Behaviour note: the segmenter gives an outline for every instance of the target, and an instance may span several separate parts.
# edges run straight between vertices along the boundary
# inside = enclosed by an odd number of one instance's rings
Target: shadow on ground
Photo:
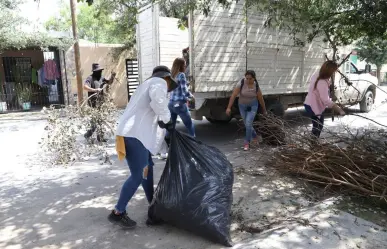
[[[8,249],[13,248],[29,249],[44,248],[54,249],[107,248],[118,249],[122,248],[137,249],[145,248],[176,249],[220,248],[222,247],[194,235],[169,226],[147,227],[145,223],[147,212],[147,201],[141,188],[128,205],[129,215],[138,222],[138,228],[131,231],[125,231],[110,224],[107,220],[107,216],[117,200],[120,189],[129,172],[125,162],[120,162],[113,156],[113,165],[101,165],[96,161],[89,161],[66,167],[24,167],[11,161],[1,168],[0,183],[0,248]],[[360,236],[358,231],[347,232],[341,239],[329,229],[330,222],[344,223],[349,220],[353,227],[352,217],[345,219],[339,214],[314,213],[308,214],[312,223],[318,222],[327,235],[313,235],[318,229],[308,225],[301,225],[296,222],[290,223],[284,228],[278,228],[259,235],[241,230],[241,223],[253,226],[265,224],[271,220],[294,217],[314,206],[302,193],[302,187],[290,179],[284,179],[273,175],[269,165],[263,165],[265,150],[246,152],[241,151],[243,132],[239,130],[237,122],[232,122],[227,125],[212,125],[205,121],[195,123],[199,139],[222,150],[233,164],[236,171],[235,175],[232,235],[236,248],[318,248],[331,249],[346,248],[344,238],[352,243]],[[0,127],[11,133],[0,136],[3,141],[28,134],[35,125],[34,121],[14,121],[21,123],[8,126],[1,121]],[[368,247],[364,240],[379,241],[376,230],[371,233],[363,232],[362,248],[378,248]],[[157,160],[155,168],[155,182],[158,182],[165,162]],[[38,143],[37,129],[31,137],[23,137],[30,144]],[[34,165],[39,165],[39,156],[32,158],[27,157],[23,159],[26,165],[35,159]],[[374,229],[372,225],[365,223],[368,230]],[[45,126],[40,122],[39,130]],[[17,143],[12,148],[18,149]],[[180,124],[179,129],[184,131]]]

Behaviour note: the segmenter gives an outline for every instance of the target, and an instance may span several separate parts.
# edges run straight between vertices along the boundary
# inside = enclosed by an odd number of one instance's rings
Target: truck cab
[[[352,106],[360,104],[360,111],[365,112],[371,111],[373,106],[376,94],[376,87],[378,84],[378,80],[375,76],[371,75],[367,67],[363,70],[359,70],[352,62],[348,61],[341,66],[340,70],[343,75],[336,73],[335,78],[335,91],[336,101],[342,105]]]

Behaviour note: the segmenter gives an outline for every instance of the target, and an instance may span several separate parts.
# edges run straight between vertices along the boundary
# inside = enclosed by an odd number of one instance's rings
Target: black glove
[[[170,132],[171,131],[174,129],[172,122],[170,121],[167,123],[162,122],[164,121],[158,121],[158,124],[160,128],[165,129]]]

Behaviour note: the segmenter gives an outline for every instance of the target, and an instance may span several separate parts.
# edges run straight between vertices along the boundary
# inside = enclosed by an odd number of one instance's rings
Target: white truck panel
[[[258,80],[265,95],[307,92],[308,82],[309,77],[316,71],[324,60],[324,48],[316,48],[315,43],[306,48],[295,47],[294,42],[287,32],[265,27],[266,15],[250,9],[246,14],[243,5],[243,0],[232,4],[231,8],[225,9],[216,4],[212,5],[211,11],[207,17],[198,12],[194,12],[194,37],[193,41],[194,65],[195,93],[202,93],[224,91],[232,91],[237,81],[241,79],[248,68],[256,71]]]
[[[157,48],[154,41],[155,41],[157,34],[154,29],[155,21],[155,6],[149,6],[143,10],[138,16],[137,33],[138,55],[139,64],[140,68],[139,79],[140,77],[140,83],[151,76],[153,68],[155,67],[157,63],[155,55],[157,52]]]
[[[160,65],[165,65],[171,68],[174,60],[179,57],[182,57],[182,50],[189,46],[189,36],[188,29],[180,30],[178,27],[178,19],[175,18],[159,17],[159,32],[160,36],[159,40],[160,44]]]
[[[194,45],[193,47],[194,59],[193,63],[195,86],[195,92],[231,91],[237,80],[241,78],[246,68],[246,26],[243,20],[243,1],[231,5],[229,9],[224,9],[219,5],[213,2],[209,16],[207,17],[198,12],[194,12],[194,23],[193,28],[194,36],[193,41]]]
[[[160,17],[159,7],[156,3],[152,5],[149,5],[141,9],[139,15],[138,14],[137,37],[138,55],[140,67],[140,83],[151,76],[154,67],[160,65],[164,65],[171,68],[174,60],[178,57],[182,57],[181,50],[189,46],[189,38],[188,29],[180,30],[178,27],[178,19],[172,18]]]
[[[294,47],[293,39],[289,36],[287,32],[265,27],[266,15],[253,10],[246,12],[243,1],[231,4],[230,8],[225,9],[216,3],[212,3],[211,11],[207,17],[198,11],[194,12],[191,24],[192,40],[189,46],[190,33],[186,30],[181,30],[177,28],[178,19],[159,16],[157,4],[142,11],[139,16],[139,35],[141,52],[139,53],[142,81],[150,76],[153,67],[161,64],[171,67],[174,59],[181,56],[181,49],[190,46],[192,57],[192,73],[196,95],[203,93],[231,92],[237,83],[243,76],[248,68],[256,71],[258,80],[265,95],[306,92],[309,78],[319,67],[324,60],[324,48],[312,44],[304,48]]]
[[[321,40],[316,39],[316,40],[306,46],[304,50],[304,66],[302,82],[301,84],[307,89],[309,85],[309,81],[312,75],[318,71],[325,60],[325,47],[322,45],[324,44],[322,40],[320,39]]]
[[[265,27],[266,14],[262,13],[257,13],[254,11],[249,11],[247,21],[247,69],[255,70],[259,82],[262,90],[265,95],[280,94],[295,92],[302,92],[304,89],[299,89],[301,85],[302,75],[302,70],[303,52],[300,48],[294,47],[293,40],[285,32],[270,28]]]

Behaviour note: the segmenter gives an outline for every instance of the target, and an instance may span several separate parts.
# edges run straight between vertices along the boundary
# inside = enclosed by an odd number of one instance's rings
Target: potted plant
[[[28,86],[24,86],[20,83],[16,85],[16,91],[19,103],[19,105],[21,105],[24,111],[25,110],[30,110],[31,108],[31,91],[29,87]]]
[[[7,107],[6,96],[4,93],[4,89],[2,84],[0,82],[0,114],[1,112],[5,112],[7,111]]]

